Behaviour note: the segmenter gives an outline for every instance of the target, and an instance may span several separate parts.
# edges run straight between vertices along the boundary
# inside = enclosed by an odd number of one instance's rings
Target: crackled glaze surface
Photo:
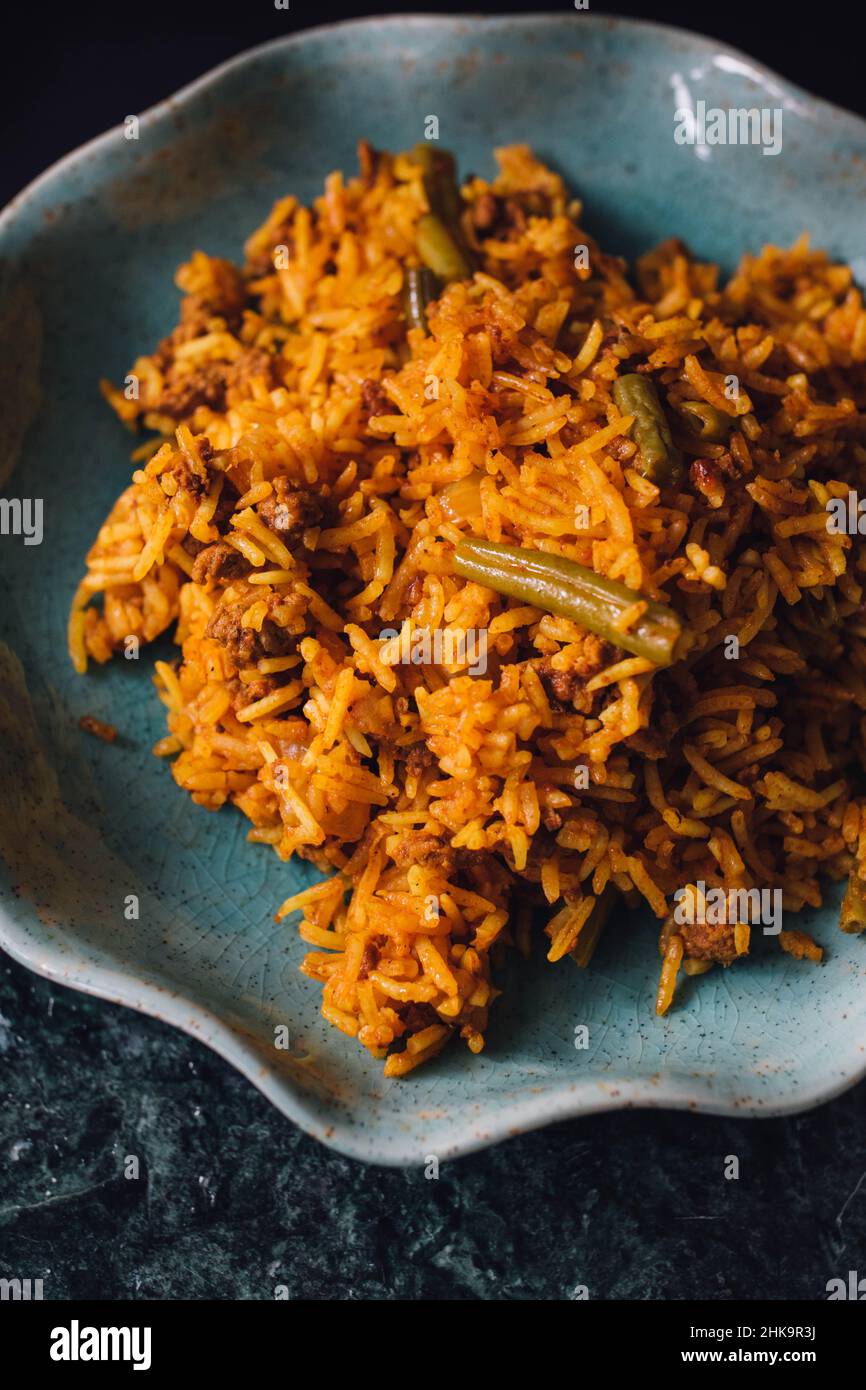
[[[866,159],[866,126],[708,40],[657,27],[581,14],[516,20],[393,18],[314,31],[243,56],[143,117],[137,143],[113,131],[51,170],[8,209],[0,226],[6,270],[0,292],[0,342],[13,345],[13,380],[5,384],[0,476],[7,495],[44,498],[45,542],[39,547],[3,538],[0,673],[0,945],[42,974],[166,1019],[214,1046],[305,1129],[347,1153],[380,1162],[409,1163],[466,1150],[566,1115],[637,1104],[751,1114],[806,1108],[842,1089],[866,1070],[865,943],[836,932],[836,898],[804,924],[829,948],[824,967],[798,966],[772,948],[731,973],[717,972],[685,988],[676,1012],[660,1024],[651,1011],[658,961],[651,922],[623,916],[607,934],[591,972],[512,963],[482,1057],[454,1047],[410,1083],[384,1083],[378,1066],[318,1019],[318,990],[296,973],[304,949],[292,931],[273,923],[274,905],[311,874],[245,842],[246,822],[229,810],[215,817],[191,804],[148,750],[163,730],[162,710],[149,682],[152,652],[79,679],[65,659],[65,614],[86,547],[128,475],[129,438],[97,397],[99,376],[121,377],[136,353],[175,323],[174,267],[195,247],[233,257],[275,197],[289,190],[311,198],[330,168],[353,168],[358,135],[394,149],[414,143],[432,111],[464,171],[490,172],[492,146],[525,139],[560,169],[587,204],[586,225],[611,249],[631,256],[664,236],[678,235],[725,268],[766,240],[790,240],[804,229],[866,277],[861,231]],[[784,110],[784,152],[770,159],[757,148],[690,149],[673,143],[674,108],[701,99],[716,107],[770,105]],[[78,732],[83,712],[114,722],[122,737],[109,748]],[[283,1022],[291,1028],[291,1052],[273,1050],[273,1029]],[[572,1046],[577,1023],[590,1024],[590,1050]],[[140,920],[124,920],[124,898],[140,898]]]

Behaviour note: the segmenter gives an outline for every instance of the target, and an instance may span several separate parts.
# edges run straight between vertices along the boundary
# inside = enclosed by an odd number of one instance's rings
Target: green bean
[[[632,372],[621,377],[614,383],[612,391],[615,402],[622,413],[634,416],[633,437],[640,451],[640,472],[651,481],[660,485],[674,485],[682,473],[682,457],[673,443],[669,425],[654,385],[647,377]]]
[[[426,334],[428,330],[426,312],[428,304],[439,296],[440,287],[436,277],[427,267],[410,267],[405,271],[402,299],[404,313],[409,328],[421,328]]]
[[[426,141],[413,148],[412,159],[422,166],[424,187],[430,211],[420,219],[417,230],[418,253],[425,265],[446,281],[470,278],[473,272],[473,254],[462,231],[461,218],[463,207],[457,182],[455,160],[448,151],[436,149]]]
[[[849,875],[848,884],[841,908],[840,927],[845,933],[858,933],[863,931],[866,926],[866,886],[856,871]]]
[[[817,634],[824,634],[827,629],[838,626],[840,621],[837,605],[831,588],[825,587],[822,599],[818,600],[810,591],[804,592],[796,610],[798,616],[804,619],[803,624],[808,631]]]
[[[566,617],[621,649],[661,666],[670,665],[676,658],[683,634],[680,619],[674,611],[660,603],[644,600],[639,593],[563,557],[472,537],[457,544],[452,567],[458,575],[538,608]],[[648,606],[627,631],[620,631],[615,622],[630,608],[641,601]]]
[[[728,440],[732,424],[731,418],[706,401],[682,401],[677,408],[684,415],[691,430],[703,441],[711,443],[722,443]]]
[[[414,148],[412,157],[424,170],[424,187],[430,210],[451,228],[459,228],[462,209],[462,203],[457,182],[455,161],[449,151],[436,149],[430,142],[421,142]]]
[[[416,241],[418,253],[425,266],[446,283],[454,280],[471,278],[472,270],[456,239],[443,221],[434,214],[426,214],[419,219],[416,231]]]

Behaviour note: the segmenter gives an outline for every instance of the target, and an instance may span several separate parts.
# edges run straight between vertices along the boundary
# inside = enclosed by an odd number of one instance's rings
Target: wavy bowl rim
[[[362,1127],[336,1117],[324,1125],[307,1097],[264,1061],[263,1055],[212,1010],[180,994],[149,983],[126,970],[89,964],[80,956],[73,967],[64,962],[62,948],[49,958],[8,910],[0,897],[0,947],[21,965],[48,980],[157,1019],[202,1042],[251,1082],[283,1115],[321,1143],[356,1161],[392,1168],[422,1164],[421,1144],[392,1133],[387,1139],[371,1140]],[[491,1103],[490,1121],[469,1132],[458,1124],[448,1146],[437,1141],[440,1159],[460,1157],[526,1132],[577,1117],[625,1109],[678,1110],[736,1118],[777,1118],[804,1112],[831,1101],[866,1077],[865,1063],[832,1083],[819,1082],[764,1103],[746,1097],[735,1101],[714,1095],[709,1080],[691,1077],[687,1085],[674,1073],[655,1082],[616,1073],[604,1079],[573,1082],[516,1102]],[[354,18],[312,27],[253,46],[219,64],[141,113],[140,120],[156,126],[227,78],[273,52],[297,48],[337,31],[438,28],[443,31],[482,27],[488,32],[526,28],[562,28],[569,16],[548,12],[493,16],[475,13],[446,15],[409,12]],[[569,22],[613,32],[618,28],[686,41],[703,50],[714,50],[749,66],[748,78],[776,85],[782,95],[807,104],[816,117],[843,122],[866,141],[866,118],[808,92],[751,55],[719,39],[683,27],[622,16],[583,13]],[[54,182],[125,138],[117,125],[88,140],[53,163],[15,195],[0,213],[0,236],[9,231]]]

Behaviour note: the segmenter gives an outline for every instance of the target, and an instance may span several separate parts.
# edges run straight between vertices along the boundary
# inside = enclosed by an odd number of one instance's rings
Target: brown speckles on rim
[[[197,212],[218,198],[223,190],[227,167],[248,168],[244,176],[247,181],[265,177],[267,170],[265,162],[273,117],[272,101],[265,94],[228,109],[219,109],[200,125],[190,125],[182,118],[171,144],[147,154],[136,150],[136,168],[126,171],[101,188],[100,198],[112,218],[125,230],[133,231],[161,224],[171,224]],[[214,150],[220,150],[220,159],[214,159]]]

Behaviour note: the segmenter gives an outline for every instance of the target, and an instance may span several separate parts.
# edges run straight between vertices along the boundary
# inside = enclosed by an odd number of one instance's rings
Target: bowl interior
[[[5,420],[0,435],[0,483],[6,498],[43,499],[44,543],[1,536],[0,761],[1,944],[38,971],[176,1022],[221,1050],[300,1124],[351,1154],[390,1163],[442,1156],[569,1113],[627,1104],[662,1104],[761,1114],[808,1105],[837,1091],[864,1071],[863,943],[837,932],[838,894],[803,923],[828,949],[822,968],[794,964],[771,943],[745,965],[692,982],[663,1023],[651,1014],[659,960],[651,921],[621,916],[606,934],[591,971],[512,962],[479,1059],[457,1044],[408,1083],[384,1082],[380,1067],[318,1017],[319,990],[297,973],[304,948],[292,929],[273,922],[275,905],[314,874],[245,841],[247,821],[230,809],[215,816],[193,805],[149,749],[165,729],[151,679],[153,651],[78,678],[69,667],[64,641],[68,604],[96,529],[129,477],[131,440],[98,396],[99,377],[117,379],[177,321],[173,270],[195,247],[239,259],[244,239],[286,191],[312,199],[330,169],[354,170],[357,138],[401,149],[421,139],[430,115],[465,172],[491,173],[493,147],[522,140],[562,171],[585,204],[585,224],[608,249],[631,257],[671,234],[729,270],[743,252],[805,231],[866,278],[861,231],[866,128],[708,40],[651,26],[576,14],[515,20],[395,18],[314,31],[245,56],[142,118],[138,140],[113,132],[58,166],[11,206],[1,223],[5,262],[0,298]],[[783,112],[783,149],[772,157],[749,145],[701,149],[675,142],[675,109],[702,101],[709,107],[765,107]],[[115,746],[102,745],[77,729],[84,712],[109,720],[122,732]],[[289,1049],[273,1046],[278,1025],[289,1028]],[[574,1046],[579,1024],[589,1025],[589,1048]]]

